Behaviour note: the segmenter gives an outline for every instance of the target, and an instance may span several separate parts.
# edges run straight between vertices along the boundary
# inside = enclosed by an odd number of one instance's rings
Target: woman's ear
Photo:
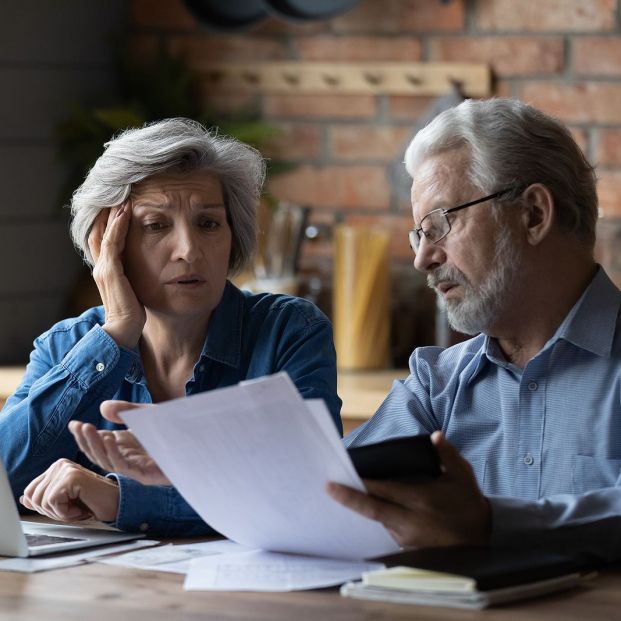
[[[542,242],[549,233],[554,223],[555,217],[555,206],[554,199],[549,189],[543,184],[538,183],[530,185],[522,194],[523,208],[522,221],[528,243],[534,246]]]

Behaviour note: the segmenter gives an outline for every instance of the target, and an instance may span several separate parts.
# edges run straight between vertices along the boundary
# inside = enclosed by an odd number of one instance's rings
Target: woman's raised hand
[[[115,341],[119,346],[131,349],[137,345],[146,321],[146,313],[125,274],[122,262],[122,255],[131,217],[131,203],[127,200],[122,206],[102,211],[97,217],[88,237],[88,244],[95,262],[93,276],[101,296],[105,311],[105,321],[103,328]]]
[[[80,449],[92,463],[97,464],[106,471],[124,475],[146,485],[171,485],[169,481],[130,430],[106,431],[99,431],[92,424],[75,421],[70,421],[69,430],[73,434]],[[118,413],[125,410],[146,406],[122,401],[103,401],[100,407],[102,415],[112,422],[124,424]]]

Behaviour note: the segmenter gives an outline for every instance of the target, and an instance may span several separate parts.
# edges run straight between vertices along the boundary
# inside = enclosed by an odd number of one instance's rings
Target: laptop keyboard
[[[85,539],[56,536],[52,536],[43,534],[31,534],[25,533],[26,540],[29,547],[35,547],[52,544],[71,542],[78,541],[85,541]]]

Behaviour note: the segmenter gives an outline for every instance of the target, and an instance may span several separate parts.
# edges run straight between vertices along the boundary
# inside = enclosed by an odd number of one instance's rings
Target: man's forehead
[[[417,168],[411,187],[411,198],[414,220],[417,222],[433,209],[450,207],[456,205],[469,184],[466,179],[467,161],[466,153],[461,149],[437,154],[424,159]]]

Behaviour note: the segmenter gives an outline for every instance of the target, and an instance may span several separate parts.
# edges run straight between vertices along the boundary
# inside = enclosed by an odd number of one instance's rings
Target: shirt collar
[[[556,332],[546,344],[542,351],[551,347],[561,338],[581,348],[603,357],[610,357],[621,301],[621,293],[609,278],[603,268],[599,266],[594,278],[560,325]],[[498,365],[518,374],[522,371],[506,360],[495,338],[485,335],[469,381],[473,380],[489,362]]]
[[[220,303],[214,310],[210,319],[207,337],[201,355],[238,369],[241,364],[241,351],[243,320],[244,294],[229,281],[227,281]]]
[[[600,265],[593,279],[581,297],[571,310],[559,327],[556,333],[548,342],[545,347],[552,346],[558,339],[563,339],[598,356],[605,357],[610,357],[621,301],[621,293]]]

